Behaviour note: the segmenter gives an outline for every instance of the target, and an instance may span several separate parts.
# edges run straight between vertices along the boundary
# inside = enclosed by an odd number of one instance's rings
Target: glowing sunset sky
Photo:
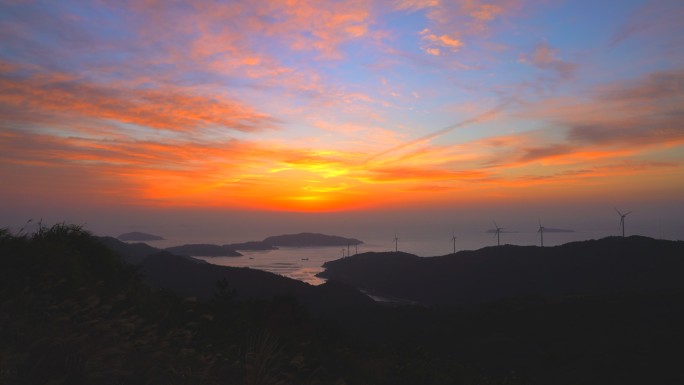
[[[684,4],[681,0],[533,1],[516,0],[188,1],[14,1],[0,1],[0,209],[21,216],[28,208],[122,207],[214,210],[319,211],[372,210],[392,207],[419,208],[508,206],[568,202],[574,205],[637,203],[658,200],[674,205],[673,212],[682,213],[684,185]]]

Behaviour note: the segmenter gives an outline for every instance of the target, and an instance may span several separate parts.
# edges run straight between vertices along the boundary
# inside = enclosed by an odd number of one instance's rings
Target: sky
[[[211,228],[245,237],[273,231],[337,230],[357,234],[365,226],[388,231],[407,225],[489,229],[493,220],[535,227],[539,218],[562,225],[616,229],[617,209],[634,212],[629,219],[643,232],[657,227],[670,238],[684,239],[684,4],[681,0],[535,0],[166,1],[144,0],[44,1],[0,0],[0,226],[14,226],[30,218],[83,223],[102,233],[134,229]]]

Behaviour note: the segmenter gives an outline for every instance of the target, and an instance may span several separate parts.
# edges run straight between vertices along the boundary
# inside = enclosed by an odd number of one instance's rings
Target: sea
[[[385,237],[368,240],[363,238],[364,243],[357,246],[341,247],[281,247],[276,250],[260,251],[239,251],[244,255],[237,257],[209,257],[195,256],[193,257],[216,265],[238,267],[245,267],[267,271],[315,285],[323,284],[325,280],[315,275],[324,270],[323,266],[325,262],[347,257],[358,253],[394,251],[395,249],[422,257],[440,256],[454,253],[454,243],[451,234],[443,234],[439,237],[425,235],[414,237],[397,235],[398,240],[395,245],[393,233]],[[455,251],[478,249],[484,247],[497,245],[496,234],[484,232],[456,234]],[[553,246],[575,241],[594,239],[616,234],[597,231],[593,232],[561,232],[544,234],[544,246]],[[500,244],[525,245],[539,245],[541,240],[537,232],[501,232],[500,237]],[[146,242],[153,246],[161,248],[192,243],[210,243],[219,245],[230,243],[220,237],[206,238],[193,238],[177,237],[158,241]]]

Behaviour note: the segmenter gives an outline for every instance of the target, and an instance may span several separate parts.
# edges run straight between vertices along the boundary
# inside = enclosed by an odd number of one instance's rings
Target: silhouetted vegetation
[[[0,230],[0,384],[394,384],[681,384],[684,380],[680,369],[684,314],[684,291],[677,289],[657,289],[641,291],[527,297],[466,307],[377,306],[353,299],[358,293],[346,284],[331,282],[316,289],[255,295],[248,286],[233,285],[243,268],[218,277],[207,300],[148,286],[141,275],[170,262],[186,269],[191,260],[166,253],[149,255],[142,262],[142,270],[123,262],[119,255],[97,238],[75,226],[58,225],[27,235]],[[316,307],[305,302],[308,295],[331,303],[326,311],[310,312]],[[274,279],[271,273],[248,275],[257,281]]]
[[[99,240],[76,226],[58,225],[49,228],[40,228],[36,234],[19,236],[2,231],[0,237],[0,384],[158,384],[213,384],[239,383],[250,384],[301,383],[299,379],[317,379],[315,371],[319,365],[300,345],[320,333],[311,326],[305,311],[291,298],[274,298],[268,301],[237,302],[225,283],[218,286],[215,298],[210,301],[199,301],[191,297],[184,298],[170,292],[151,289],[145,285],[136,269],[120,261],[119,257]]]

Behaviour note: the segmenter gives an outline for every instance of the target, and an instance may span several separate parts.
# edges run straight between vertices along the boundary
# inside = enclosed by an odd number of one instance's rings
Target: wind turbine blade
[[[618,209],[614,207],[615,211],[621,216],[623,216],[623,215]]]
[[[631,211],[628,212],[624,214],[625,217],[633,212]]]

